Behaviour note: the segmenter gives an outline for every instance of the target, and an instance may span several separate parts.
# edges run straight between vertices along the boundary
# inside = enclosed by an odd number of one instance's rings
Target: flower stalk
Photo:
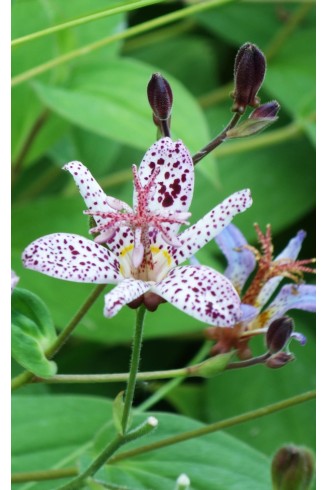
[[[129,377],[125,397],[124,406],[122,418],[122,430],[123,434],[126,434],[128,428],[130,416],[135,389],[140,359],[142,340],[144,320],[146,310],[144,305],[141,305],[137,311],[135,329],[133,341],[131,360]]]

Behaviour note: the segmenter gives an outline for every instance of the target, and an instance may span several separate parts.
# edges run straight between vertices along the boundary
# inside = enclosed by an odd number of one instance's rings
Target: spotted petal
[[[64,166],[63,169],[70,172],[78,188],[80,193],[84,200],[86,205],[90,211],[110,212],[114,212],[113,207],[109,206],[109,202],[117,200],[108,197],[94,178],[89,170],[80,162],[76,161],[72,161]],[[98,226],[107,222],[108,222],[108,218],[103,218],[99,216],[93,216]]]
[[[104,315],[107,317],[112,317],[118,313],[123,306],[137,298],[143,294],[150,289],[152,283],[139,280],[131,279],[127,279],[123,281],[105,296],[105,302]]]
[[[292,309],[298,309],[311,312],[316,312],[316,286],[301,284],[303,285],[288,284],[283,287],[267,309],[260,315],[256,321],[260,324],[254,327],[259,328],[266,327],[274,320],[284,315],[288,311]]]
[[[295,237],[291,239],[285,249],[275,258],[274,262],[278,262],[284,259],[294,260],[297,258],[302,246],[303,241],[306,236],[306,231],[300,230]],[[276,276],[267,281],[261,290],[256,300],[256,306],[261,308],[265,305],[279,285],[283,279],[283,276]]]
[[[217,235],[230,223],[235,215],[244,211],[251,206],[252,202],[250,191],[247,189],[235,193],[213,209],[195,224],[179,235],[179,239],[182,245],[178,247],[169,247],[169,253],[177,265],[183,262],[189,258]]]
[[[118,282],[123,279],[119,270],[120,264],[114,255],[108,250],[102,246],[80,236],[71,234],[57,233],[42,237],[31,243],[24,251],[22,257],[25,267],[38,271],[53,277],[69,281],[101,284],[114,283]]]
[[[238,295],[229,280],[212,269],[204,266],[182,266],[171,270],[165,278],[154,286],[152,290],[176,307],[195,318],[211,325],[225,327],[232,326],[238,322],[241,317],[240,300]]]
[[[148,206],[151,211],[168,212],[184,212],[188,211],[192,199],[194,184],[194,167],[191,155],[188,150],[180,140],[173,142],[170,138],[166,137],[159,140],[154,144],[150,148],[145,155],[139,167],[139,177],[143,187],[147,184],[154,169],[159,169],[159,172],[154,183],[154,192],[151,197]],[[136,205],[136,194],[134,197],[134,205]],[[171,227],[180,228],[176,224]]]
[[[245,248],[247,241],[239,229],[235,225],[230,224],[214,239],[227,259],[228,266],[223,274],[229,279],[230,279],[239,294],[240,294],[248,278],[255,268],[256,264],[256,260],[254,254],[249,249]]]

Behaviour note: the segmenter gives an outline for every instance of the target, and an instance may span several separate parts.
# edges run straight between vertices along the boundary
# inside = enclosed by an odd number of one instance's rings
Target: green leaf
[[[12,355],[16,361],[29,371],[40,377],[51,377],[56,373],[57,367],[55,363],[46,358],[45,353],[56,339],[56,333],[52,319],[46,306],[37,295],[23,289],[15,288],[12,297]]]
[[[269,488],[270,483],[269,468],[269,461],[260,453],[221,432],[216,433],[187,441],[138,456],[117,462],[114,466],[109,465],[100,470],[97,476],[101,480],[142,490],[154,489],[163,490],[174,487],[174,483],[181,473],[186,473],[191,481],[191,487],[200,490],[230,490],[241,488],[245,490]],[[203,427],[203,424],[182,416],[155,412],[151,414],[159,420],[159,425],[156,431],[148,436],[144,443],[147,445],[165,438]],[[106,427],[99,435],[95,442],[94,457],[110,439],[113,433],[112,427]],[[141,441],[136,441],[126,448],[129,449],[142,445]],[[144,416],[136,414],[135,419],[140,422]]]
[[[12,56],[12,75],[14,76],[43,63],[47,62],[54,57],[107,36],[123,28],[123,15],[119,14],[52,35],[43,37],[15,47]],[[77,2],[68,2],[64,0],[49,0],[45,2],[41,0],[21,0],[13,3],[12,10],[12,35],[14,39],[58,24],[63,22],[95,12],[108,7],[108,0],[95,0],[91,3],[87,0],[81,0]],[[29,85],[24,84],[13,88],[12,97],[12,158],[15,160],[42,109],[40,102]],[[40,134],[34,142],[26,159],[28,163],[48,147],[62,134],[64,124],[58,125],[58,117],[54,128],[52,117],[44,124],[45,141]],[[84,56],[82,60],[76,60],[75,66],[96,63],[106,63],[118,53],[121,43],[114,43],[109,46]],[[53,72],[41,75],[38,79],[43,81],[54,80],[53,73],[57,81],[68,76],[68,66],[58,68]]]
[[[270,486],[269,461],[265,456],[228,435],[221,432],[193,439],[117,463],[98,472],[97,479],[112,483],[131,486],[140,490],[152,488],[159,490],[170,488],[181,473],[187,473],[191,480],[193,489],[202,490],[234,490],[241,487],[245,490],[261,490]],[[12,433],[13,472],[17,472],[69,467],[74,466],[78,458],[91,448],[90,440],[106,422],[111,409],[111,403],[105,399],[82,396],[57,396],[17,396],[13,398]],[[159,421],[159,428],[144,439],[142,444],[151,443],[187,431],[204,427],[201,423],[174,414],[152,413]],[[113,424],[108,425],[99,432],[92,450],[93,458],[110,441],[115,432]],[[24,484],[19,490],[49,490],[54,488],[54,481]],[[144,414],[135,414],[136,422],[141,423],[144,419]],[[81,460],[82,465],[88,464],[91,459],[84,456]],[[140,441],[135,441],[126,448],[140,446]]]
[[[82,454],[91,446],[90,442],[96,433],[108,420],[111,410],[111,405],[107,400],[100,398],[92,398],[88,396],[27,396],[15,395],[12,402],[12,458],[13,472],[40,470],[46,470],[52,468],[62,468],[74,466],[78,457]],[[51,490],[56,486],[53,480],[36,483],[29,483],[18,486],[20,490],[30,489]],[[66,480],[57,480],[61,483]]]
[[[83,128],[141,150],[146,151],[155,140],[156,129],[152,121],[152,114],[146,96],[146,87],[152,73],[159,71],[155,67],[127,58],[119,60],[111,60],[104,67],[78,71],[69,87],[55,87],[34,82],[34,87],[41,101],[49,108],[71,122]],[[163,73],[169,81],[174,94],[174,104],[172,118],[172,139],[182,139],[192,153],[196,152],[208,142],[209,135],[205,118],[193,96],[177,81],[170,76]],[[212,184],[215,179],[217,169],[211,155],[199,170],[210,177]]]
[[[296,355],[296,360],[280,369],[269,369],[262,365],[236,370],[227,371],[224,375],[210,380],[206,383],[205,404],[207,408],[207,420],[211,422],[233,416],[253,409],[257,406],[273,403],[281,399],[314,389],[315,385],[315,346],[314,331],[315,317],[309,313],[293,312],[295,320],[296,330],[302,332],[307,337],[308,341],[304,347],[293,341],[290,346],[291,352]],[[315,402],[311,401],[297,406],[291,409],[273,414],[267,418],[259,419],[228,429],[229,433],[243,440],[257,449],[270,455],[281,445],[288,442],[315,447]],[[255,352],[264,352],[263,339],[259,339],[257,343],[252,341],[251,345],[255,346]]]

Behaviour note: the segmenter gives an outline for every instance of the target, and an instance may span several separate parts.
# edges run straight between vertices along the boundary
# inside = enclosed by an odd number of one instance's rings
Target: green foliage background
[[[61,171],[62,165],[73,159],[83,161],[109,194],[130,202],[132,197],[131,164],[139,161],[156,136],[146,95],[146,87],[152,73],[160,71],[170,82],[174,95],[172,138],[181,138],[194,153],[224,128],[230,117],[233,61],[238,47],[248,41],[256,43],[268,56],[268,70],[260,95],[262,102],[277,99],[281,105],[279,121],[263,134],[249,139],[226,143],[196,167],[196,186],[191,210],[193,223],[230,193],[247,187],[251,188],[254,201],[252,208],[235,220],[251,243],[255,244],[254,222],[272,225],[275,249],[278,253],[300,228],[308,233],[300,258],[315,256],[315,126],[315,11],[311,3],[229,1],[129,38],[121,39],[60,64],[35,77],[20,81],[20,74],[80,48],[197,3],[172,1],[113,15],[13,47],[12,138],[13,185],[12,247],[13,267],[20,279],[19,286],[38,295],[47,306],[58,330],[64,327],[91,291],[94,286],[64,282],[23,269],[20,258],[23,249],[33,240],[48,233],[69,232],[88,236],[88,223],[82,212],[84,204],[68,174]],[[179,446],[138,461],[143,473],[128,465],[123,472],[104,477],[139,489],[168,488],[180,473],[187,472],[193,481],[193,489],[269,488],[269,458],[281,444],[288,442],[314,447],[314,401],[234,428],[222,434],[186,445],[187,459]],[[26,471],[71,465],[91,444],[92,437],[109,419],[108,399],[115,396],[124,385],[44,385],[24,387],[14,395],[14,471]],[[313,314],[295,312],[296,328],[308,337],[306,347],[292,346],[298,360],[281,370],[270,371],[262,366],[226,373],[207,381],[188,381],[170,393],[155,409],[173,414],[163,414],[163,436],[177,429],[220,420],[313,388],[315,381],[315,324]],[[83,319],[69,342],[56,357],[59,373],[127,372],[134,313],[126,307],[112,320],[102,317],[103,300],[102,296]],[[184,366],[199,348],[203,340],[204,325],[166,304],[147,317],[141,370],[160,370]],[[12,2],[13,39],[77,18],[130,2],[113,2],[106,0],[17,0]],[[223,271],[225,264],[214,244],[210,244],[197,256],[201,261]],[[136,403],[145,399],[158,385],[139,384]],[[54,483],[25,484],[16,488],[54,488]],[[66,413],[67,427],[64,431],[57,417]],[[199,445],[199,469],[189,461],[198,461],[195,448]],[[242,487],[231,477],[239,471]],[[209,473],[206,481],[201,462],[207,465]],[[23,369],[14,363],[13,374],[17,374]],[[195,420],[175,420],[178,414]],[[153,480],[151,475],[161,475],[162,480]],[[253,347],[260,352],[262,344]]]

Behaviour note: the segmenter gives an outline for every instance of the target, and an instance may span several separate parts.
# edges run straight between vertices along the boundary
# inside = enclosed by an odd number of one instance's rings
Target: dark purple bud
[[[258,107],[250,114],[249,118],[252,119],[262,119],[264,118],[275,119],[280,109],[280,106],[277,101],[273,101],[266,103]]]
[[[147,90],[148,98],[149,102],[154,114],[154,121],[157,126],[158,124],[157,120],[163,121],[167,121],[169,119],[171,112],[173,100],[173,96],[171,88],[169,84],[165,78],[159,73],[156,73],[152,75],[151,79],[148,84]]]
[[[266,334],[266,341],[267,347],[270,353],[274,354],[282,350],[291,337],[294,327],[292,318],[286,317],[282,317],[275,320],[269,325],[268,330]]]
[[[271,471],[273,490],[308,490],[311,484],[314,472],[314,458],[312,452],[306,448],[290,445],[286,445],[278,450],[272,461]]]
[[[283,352],[279,352],[267,359],[265,363],[267,367],[274,369],[277,369],[283,367],[287,364],[295,359],[294,355],[290,353]]]
[[[257,107],[260,101],[257,94],[264,80],[266,68],[266,60],[264,55],[255,44],[249,43],[245,43],[239,50],[235,58],[234,75],[235,88],[233,94],[234,104],[232,110],[235,112],[244,113],[247,106]]]

